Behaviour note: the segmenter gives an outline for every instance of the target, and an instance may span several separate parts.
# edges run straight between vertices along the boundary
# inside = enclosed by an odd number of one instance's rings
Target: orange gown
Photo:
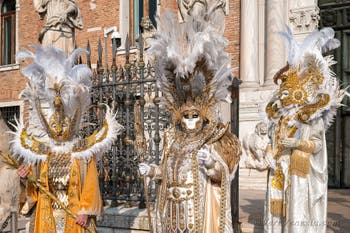
[[[68,200],[68,207],[74,214],[86,214],[90,216],[97,216],[101,214],[103,206],[99,188],[98,177],[95,158],[91,158],[88,165],[85,178],[81,175],[85,172],[81,171],[80,161],[77,159],[72,160],[69,173],[68,192],[67,190]],[[28,186],[27,189],[28,198],[32,202],[36,203],[35,219],[34,224],[34,233],[57,233],[56,230],[55,219],[53,215],[52,201],[50,199],[46,194],[35,190],[34,186]],[[64,233],[84,233],[85,229],[75,223],[75,219],[67,214],[65,220]],[[47,161],[40,164],[39,180],[47,187],[49,187],[49,181],[48,177],[49,171],[49,162]],[[81,179],[85,179],[85,182]]]

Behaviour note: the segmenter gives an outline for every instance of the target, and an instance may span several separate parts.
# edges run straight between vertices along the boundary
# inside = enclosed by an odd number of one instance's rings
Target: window
[[[134,40],[136,40],[139,36],[141,32],[141,22],[143,15],[143,7],[144,1],[142,0],[134,0],[134,8],[133,23],[134,27],[133,28],[133,32]]]
[[[155,28],[157,27],[156,21],[157,7],[157,0],[150,0],[149,3],[149,16],[152,23]]]
[[[20,117],[20,106],[8,106],[4,107],[0,107],[0,112],[1,116],[4,120],[9,128],[13,131],[15,130],[13,126],[10,124],[8,123],[10,122],[15,125],[16,125],[15,120],[15,116],[18,121],[19,121]]]
[[[4,0],[2,5],[1,8],[1,56],[0,65],[14,64],[15,62],[15,32],[16,24],[15,26],[16,20],[16,0]]]
[[[155,26],[156,28],[156,19],[155,21],[157,11],[158,1],[159,0],[133,0],[133,12],[132,19],[133,17],[132,24],[132,30],[130,34],[132,35],[131,41],[135,41],[139,37],[142,32],[141,22],[143,17],[144,17],[144,13],[145,9],[148,9],[148,14],[151,21],[154,27]],[[146,8],[144,4],[148,4],[148,8]]]

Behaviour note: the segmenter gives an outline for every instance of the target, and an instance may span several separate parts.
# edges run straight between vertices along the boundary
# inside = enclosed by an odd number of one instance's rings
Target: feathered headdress
[[[322,116],[326,128],[329,127],[338,107],[341,106],[341,101],[347,92],[340,89],[339,83],[334,73],[330,67],[336,63],[331,55],[323,56],[323,54],[340,46],[340,41],[334,38],[334,30],[331,28],[325,28],[319,31],[315,31],[305,38],[301,44],[297,42],[288,26],[287,31],[279,33],[286,39],[289,54],[288,58],[287,65],[279,70],[274,77],[274,82],[279,85],[279,89],[267,105],[266,110],[268,116],[270,120],[279,115],[284,114],[285,110],[293,106],[296,112],[296,120],[305,123]],[[280,101],[282,106],[278,108],[275,104],[276,100]]]
[[[182,117],[181,113],[186,109],[195,107],[200,110],[204,118],[211,120],[214,118],[211,112],[216,103],[220,101],[226,100],[229,93],[228,88],[231,84],[231,75],[234,69],[230,68],[231,59],[225,51],[226,39],[217,33],[215,29],[204,18],[198,19],[190,18],[186,23],[179,23],[171,12],[165,12],[158,20],[158,31],[150,41],[150,46],[148,53],[154,56],[156,61],[156,65],[161,75],[158,80],[158,84],[163,94],[163,102],[168,109],[173,113],[173,122],[178,123]]]
[[[92,71],[85,65],[74,65],[74,63],[80,53],[88,53],[83,49],[76,49],[68,58],[62,50],[52,47],[45,49],[39,46],[33,46],[36,53],[26,50],[17,54],[17,60],[32,59],[34,62],[21,71],[29,80],[25,88],[21,93],[21,97],[31,105],[32,109],[31,113],[32,121],[36,120],[35,124],[43,127],[44,131],[54,138],[55,136],[51,129],[50,124],[57,128],[62,124],[67,124],[69,129],[63,139],[65,141],[71,140],[79,128],[83,113],[86,112],[90,104],[90,97],[89,90],[91,86]],[[49,104],[49,109],[48,114],[53,117],[49,121],[44,115],[41,104],[45,102]]]
[[[15,154],[19,155],[29,162],[34,163],[40,160],[45,160],[48,153],[71,153],[72,157],[81,158],[89,158],[93,155],[99,155],[109,148],[123,127],[117,123],[111,110],[107,106],[107,110],[103,128],[86,138],[78,138],[77,134],[82,122],[84,113],[89,109],[90,103],[90,92],[92,72],[87,66],[82,64],[76,65],[74,64],[79,54],[83,53],[87,54],[87,51],[83,49],[76,49],[69,57],[61,50],[54,47],[43,48],[39,46],[32,46],[36,53],[26,50],[17,54],[17,60],[32,59],[33,62],[22,70],[23,75],[28,78],[28,83],[21,93],[21,97],[30,105],[29,112],[30,120],[30,124],[40,128],[43,137],[47,134],[49,141],[45,142],[37,138],[22,125],[18,123],[16,127],[17,131],[13,133],[15,137],[12,143],[12,148]]]

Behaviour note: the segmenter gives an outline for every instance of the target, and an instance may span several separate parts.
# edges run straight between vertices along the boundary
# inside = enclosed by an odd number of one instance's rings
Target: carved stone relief
[[[268,131],[268,126],[263,122],[259,122],[256,126],[254,132],[249,134],[242,140],[243,148],[246,157],[247,155],[248,159],[251,159],[261,161],[265,156],[265,154],[266,148],[269,142]]]
[[[304,33],[308,33],[313,31],[318,28],[319,20],[320,20],[319,9],[316,5],[311,7],[302,8],[296,9],[291,9],[290,12],[289,19],[292,29],[295,34]]]

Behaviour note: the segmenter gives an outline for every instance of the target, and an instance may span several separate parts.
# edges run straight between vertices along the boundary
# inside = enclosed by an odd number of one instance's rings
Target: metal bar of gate
[[[11,233],[18,233],[18,216],[16,211],[11,211]]]
[[[234,133],[238,138],[239,134],[239,85],[241,84],[241,80],[240,80],[235,77],[233,79],[231,93],[232,102],[231,105],[231,132]],[[231,184],[231,204],[232,222],[234,230],[234,232],[240,232],[239,219],[239,167],[236,171],[235,176]]]

